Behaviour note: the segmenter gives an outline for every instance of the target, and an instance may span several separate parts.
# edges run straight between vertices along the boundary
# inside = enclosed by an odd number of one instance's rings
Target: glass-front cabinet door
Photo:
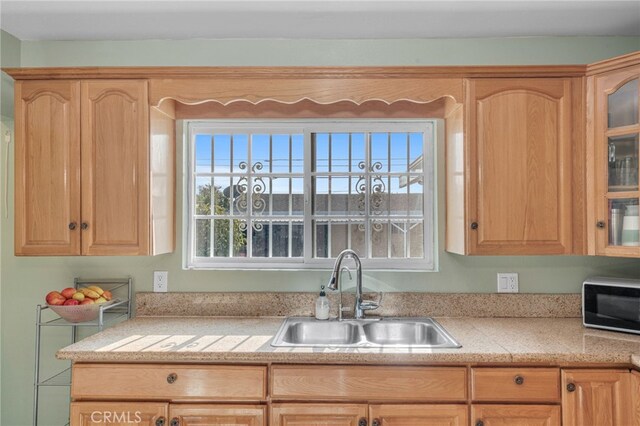
[[[596,151],[596,196],[595,200],[596,216],[596,254],[602,255],[640,257],[640,237],[638,208],[640,197],[639,182],[640,132],[640,115],[639,111],[640,89],[640,64],[596,76],[592,87],[595,92],[594,101],[594,144]]]

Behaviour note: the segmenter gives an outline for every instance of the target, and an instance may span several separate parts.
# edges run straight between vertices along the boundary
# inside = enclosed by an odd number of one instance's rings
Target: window
[[[332,259],[345,248],[352,248],[359,254],[365,267],[377,269],[410,269],[433,270],[434,236],[434,123],[430,121],[404,120],[386,121],[375,120],[330,121],[277,121],[201,121],[188,123],[188,215],[186,268],[244,268],[283,269],[322,268],[332,265]]]

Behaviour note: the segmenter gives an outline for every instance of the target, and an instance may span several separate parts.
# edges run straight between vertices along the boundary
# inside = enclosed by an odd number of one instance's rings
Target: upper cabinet
[[[453,112],[447,127],[447,232],[446,239],[448,251],[463,254],[492,255],[516,255],[569,254],[573,251],[572,194],[572,143],[574,120],[581,124],[572,106],[573,91],[581,89],[572,78],[484,78],[467,80],[464,110]]]
[[[588,122],[587,137],[589,157],[588,172],[588,193],[589,210],[592,215],[587,222],[587,229],[590,240],[590,253],[600,255],[640,257],[640,233],[638,223],[638,208],[640,193],[638,184],[640,147],[640,116],[638,107],[640,96],[640,52],[589,66],[587,82],[588,92]]]
[[[16,137],[15,160],[15,255],[75,255],[80,254],[80,135],[80,83],[76,81],[63,81],[39,81],[17,82],[15,86],[15,131]]]
[[[15,254],[20,255],[149,255],[173,251],[173,214],[167,211],[167,203],[173,204],[175,188],[173,119],[170,111],[154,111],[150,118],[146,80],[89,80],[85,81],[16,81],[16,196]],[[154,186],[155,177],[162,179],[163,187]],[[152,162],[154,158],[161,158],[160,170]],[[154,221],[155,214],[162,216],[164,220]]]

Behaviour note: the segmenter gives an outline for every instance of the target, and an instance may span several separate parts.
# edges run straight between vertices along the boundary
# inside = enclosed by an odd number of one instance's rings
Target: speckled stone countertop
[[[562,366],[584,364],[634,365],[640,369],[640,336],[583,328],[580,318],[436,318],[462,345],[460,349],[298,348],[273,348],[270,343],[284,319],[272,317],[250,318],[148,316],[129,320],[58,351],[57,358],[83,362],[167,362],[316,363],[369,364],[391,363],[398,364],[487,363],[542,363]]]

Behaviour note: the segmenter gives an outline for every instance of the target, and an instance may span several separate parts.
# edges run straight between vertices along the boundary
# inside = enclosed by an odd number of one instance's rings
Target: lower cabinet
[[[548,405],[513,405],[473,404],[471,411],[471,424],[477,426],[549,426],[561,426],[561,410],[560,406]]]
[[[442,425],[453,426],[462,426],[468,424],[468,410],[467,405],[458,404],[442,405],[416,404],[418,405],[399,405],[381,404],[381,405],[369,405],[369,417],[371,426],[438,426]]]
[[[170,404],[169,408],[170,426],[200,426],[204,425],[219,426],[266,426],[266,407],[257,405],[249,406],[238,405],[180,404]]]
[[[601,426],[623,426],[640,424],[640,412],[638,407],[633,408],[634,400],[632,386],[632,374],[627,370],[591,370],[575,369],[575,370],[562,370],[562,386],[563,426],[572,426],[594,425]]]
[[[468,424],[468,410],[466,405],[462,404],[439,405],[431,404],[381,404],[377,405],[355,404],[308,404],[285,403],[272,405],[270,426],[437,426],[441,425],[454,426],[464,426]]]
[[[157,403],[153,402],[113,402],[93,401],[91,402],[72,402],[70,409],[70,426],[91,426],[96,425],[125,426],[129,426],[133,424],[141,426],[161,426],[168,425],[169,404],[162,402]]]
[[[134,424],[140,426],[200,426],[204,425],[215,426],[266,426],[266,406],[254,405],[178,404],[158,403],[150,402],[72,402],[70,413],[70,426],[108,425],[113,426],[121,426]]]
[[[270,426],[363,426],[368,423],[361,424],[361,421],[367,422],[367,404],[304,404],[285,403],[283,404],[272,404],[270,418]]]
[[[563,369],[556,367],[469,367],[281,365],[91,364],[73,365],[70,419],[70,426],[110,425],[167,426],[349,426],[599,426],[640,426],[640,373],[619,368],[599,369]]]

